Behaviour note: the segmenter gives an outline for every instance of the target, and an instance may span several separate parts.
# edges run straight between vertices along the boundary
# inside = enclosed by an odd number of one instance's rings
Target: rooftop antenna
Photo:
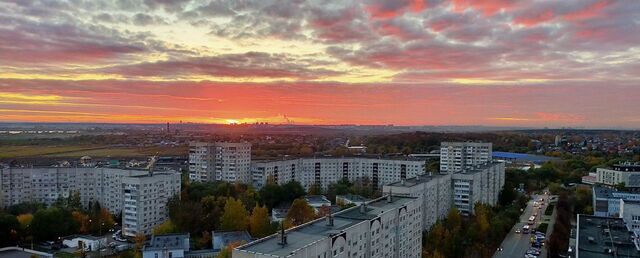
[[[279,235],[280,239],[280,242],[278,244],[284,247],[286,244],[287,246],[287,237],[285,232],[284,223],[281,226],[281,230]]]

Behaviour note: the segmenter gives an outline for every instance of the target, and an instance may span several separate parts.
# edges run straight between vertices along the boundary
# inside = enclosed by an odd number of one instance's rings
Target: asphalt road
[[[549,201],[549,196],[543,195],[533,195],[533,197],[528,203],[522,214],[518,223],[517,222],[502,242],[501,246],[504,250],[498,251],[494,254],[493,258],[511,258],[524,257],[525,253],[531,247],[530,240],[531,234],[514,233],[516,229],[522,229],[523,225],[527,225],[529,217],[535,213],[539,214],[536,219],[535,224],[531,227],[535,229],[540,223],[545,222],[545,218],[551,217],[550,221],[546,221],[549,224],[547,230],[547,237],[548,237],[552,229],[555,220],[553,216],[544,216],[544,211],[548,205]],[[543,208],[535,208],[533,202],[539,200],[542,196],[545,199]],[[546,250],[543,246],[541,255],[538,257],[546,257]]]

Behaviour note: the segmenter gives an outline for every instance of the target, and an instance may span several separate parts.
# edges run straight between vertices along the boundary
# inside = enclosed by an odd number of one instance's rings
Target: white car
[[[517,229],[516,228],[515,233],[519,233],[517,234],[521,233],[521,229]]]

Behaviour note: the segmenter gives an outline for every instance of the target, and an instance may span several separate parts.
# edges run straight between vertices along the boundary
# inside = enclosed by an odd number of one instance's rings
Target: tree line
[[[11,206],[5,210],[0,212],[0,246],[26,245],[35,242],[43,241],[58,240],[62,237],[74,234],[94,234],[105,233],[114,227],[115,223],[114,216],[97,202],[91,202],[88,207],[83,207],[81,203],[79,192],[73,192],[68,198],[59,198],[55,203],[48,207],[40,203],[23,203]]]

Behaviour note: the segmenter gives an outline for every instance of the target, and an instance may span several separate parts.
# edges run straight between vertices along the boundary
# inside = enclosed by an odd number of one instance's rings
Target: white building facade
[[[640,187],[640,163],[630,163],[626,162],[628,163],[623,163],[614,165],[610,168],[597,168],[596,173],[596,178],[597,182],[604,185],[615,186],[622,184],[626,187],[632,188],[636,188]]]
[[[258,188],[264,187],[269,179],[278,184],[284,184],[292,180],[300,182],[307,190],[314,185],[319,185],[322,189],[326,189],[328,185],[339,181],[344,178],[352,182],[360,180],[368,179],[375,189],[382,189],[382,186],[403,179],[414,177],[419,174],[423,174],[425,170],[425,164],[424,160],[411,159],[382,159],[376,158],[354,157],[332,158],[304,158],[287,160],[267,161],[254,162],[252,165],[253,185]]]
[[[67,198],[75,192],[79,193],[83,206],[88,207],[90,202],[98,201],[100,205],[115,214],[122,212],[123,198],[122,182],[124,178],[134,176],[147,174],[149,171],[111,168],[67,167],[43,167],[41,168],[0,168],[0,206],[5,207],[26,202],[36,202],[51,205],[59,198]]]
[[[504,185],[505,181],[505,167],[504,163],[498,162],[491,162],[483,165],[478,165],[473,169],[462,172],[452,174],[453,198],[453,203],[460,213],[467,215],[474,213],[475,203],[481,203],[491,205],[496,205],[498,201],[498,196]]]
[[[492,143],[470,142],[442,142],[440,150],[440,173],[455,173],[470,169],[478,165],[484,164],[492,160]]]
[[[302,258],[335,257],[345,258],[350,257],[371,257],[375,258],[400,257],[416,258],[421,257],[422,230],[421,207],[421,198],[401,197],[389,198],[385,197],[377,199],[360,206],[354,207],[338,212],[332,216],[320,219],[286,230],[284,234],[274,235],[245,244],[234,249],[232,254],[233,258],[264,258],[289,257]]]
[[[383,193],[402,196],[419,197],[422,199],[421,207],[423,220],[422,225],[424,230],[429,230],[437,221],[446,217],[452,206],[452,183],[450,174],[439,174],[437,175],[421,175],[408,179],[388,184],[383,187]]]
[[[251,143],[212,142],[212,143],[194,142],[190,143],[189,160],[190,180],[197,181],[218,181],[237,182],[251,184]]]
[[[133,237],[139,234],[150,235],[155,227],[165,222],[168,218],[168,213],[167,204],[170,198],[175,196],[179,196],[181,188],[181,178],[179,173],[169,172],[160,172],[150,174],[124,178],[123,182],[124,194],[124,206],[122,224],[122,232],[124,236]]]

